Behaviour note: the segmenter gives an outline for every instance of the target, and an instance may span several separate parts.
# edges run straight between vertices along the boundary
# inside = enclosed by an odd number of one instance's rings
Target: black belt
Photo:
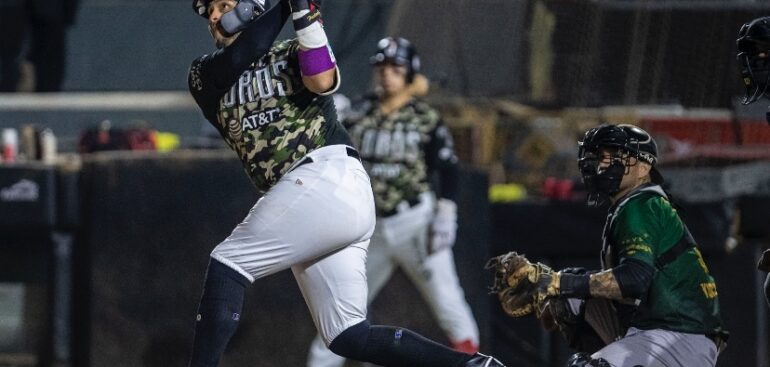
[[[360,155],[357,150],[351,147],[346,147],[346,152],[347,156],[354,158],[360,161],[361,161]],[[303,165],[308,164],[313,162],[313,159],[309,156],[305,156],[296,166],[291,169],[292,171],[298,168]]]

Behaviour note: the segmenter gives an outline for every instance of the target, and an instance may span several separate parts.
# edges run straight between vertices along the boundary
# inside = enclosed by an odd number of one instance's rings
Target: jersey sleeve
[[[335,70],[334,83],[330,89],[324,92],[320,93],[320,95],[325,96],[331,95],[338,91],[339,88],[341,84],[341,75],[339,69],[339,68],[335,63]]]
[[[453,139],[449,130],[442,120],[438,119],[434,129],[430,133],[430,139],[426,145],[425,150],[425,156],[428,175],[436,177],[436,182],[434,190],[439,198],[445,198],[453,201],[457,201],[458,182],[457,184],[459,170],[458,159],[455,153]]]
[[[617,252],[619,259],[618,263],[622,263],[627,259],[634,259],[653,266],[655,258],[661,254],[663,228],[659,217],[654,198],[647,196],[630,200],[622,209],[615,219],[612,233],[614,242],[618,248]]]

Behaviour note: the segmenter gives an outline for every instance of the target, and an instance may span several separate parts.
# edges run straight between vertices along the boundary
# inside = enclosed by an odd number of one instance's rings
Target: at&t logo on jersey
[[[257,129],[270,123],[276,120],[280,117],[280,108],[268,108],[268,109],[257,111],[249,115],[242,118],[241,124],[243,131],[248,131],[252,130]]]
[[[232,140],[236,141],[240,141],[244,132],[257,130],[281,118],[281,113],[280,108],[274,107],[257,111],[249,112],[239,120],[235,119],[228,120],[226,124],[226,128]]]

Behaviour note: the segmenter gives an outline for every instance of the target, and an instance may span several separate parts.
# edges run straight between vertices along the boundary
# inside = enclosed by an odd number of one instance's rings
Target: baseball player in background
[[[770,83],[770,17],[760,17],[746,23],[740,28],[737,40],[737,58],[741,74],[746,90],[742,103],[747,106],[763,97],[767,97],[768,87]],[[758,265],[758,269],[770,273],[770,250],[764,250]],[[770,306],[770,274],[768,274],[764,287],[765,296]],[[770,125],[770,107],[766,115],[766,120]]]
[[[371,184],[348,135],[336,119],[331,94],[339,87],[340,75],[320,20],[319,4],[313,0],[283,0],[271,8],[266,0],[194,0],[193,9],[206,20],[218,50],[194,60],[189,71],[189,89],[204,115],[219,131],[227,143],[238,155],[248,176],[262,196],[234,231],[212,251],[198,311],[190,367],[216,366],[236,328],[241,315],[245,288],[255,280],[285,269],[292,270],[322,340],[334,352],[348,358],[389,366],[503,366],[492,357],[457,352],[402,328],[370,325],[366,319],[367,298],[365,265],[369,239],[374,229],[375,213]],[[274,42],[288,16],[292,18],[297,39]]]
[[[368,285],[368,301],[372,301],[387,282],[396,268],[400,267],[417,288],[431,309],[439,324],[456,350],[472,354],[478,351],[479,336],[478,329],[457,277],[452,250],[456,237],[457,223],[456,197],[458,164],[451,136],[436,110],[415,97],[427,91],[427,79],[419,74],[420,62],[413,46],[406,39],[389,37],[378,42],[376,54],[370,59],[376,70],[377,97],[364,107],[365,113],[345,122],[355,145],[359,150],[364,165],[371,178],[374,194],[377,223],[371,240],[366,268]],[[342,367],[345,359],[329,351],[320,335],[312,342],[307,367]],[[431,181],[436,182],[434,191],[431,187]]]

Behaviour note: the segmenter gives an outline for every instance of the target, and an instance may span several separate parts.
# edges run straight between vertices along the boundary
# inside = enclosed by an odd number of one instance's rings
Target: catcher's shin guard
[[[480,353],[476,353],[467,363],[466,361],[465,367],[505,367],[505,365],[494,357],[485,355]]]
[[[611,367],[608,361],[602,358],[596,359],[591,358],[591,355],[587,353],[576,353],[569,358],[567,362],[567,367]]]

